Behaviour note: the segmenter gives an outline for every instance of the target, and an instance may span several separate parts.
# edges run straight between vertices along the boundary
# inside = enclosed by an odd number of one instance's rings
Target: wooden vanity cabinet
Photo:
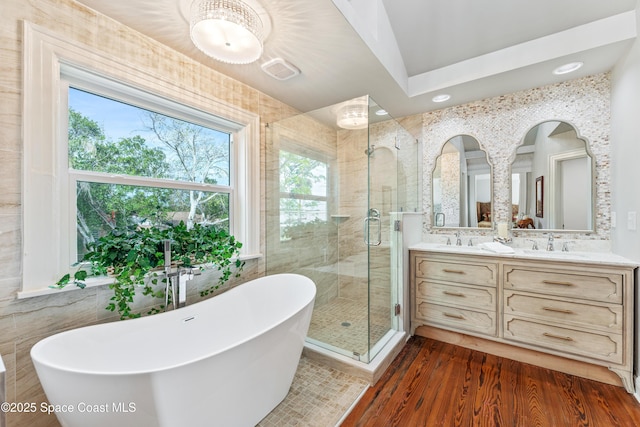
[[[432,256],[415,257],[414,300],[412,310],[416,323],[430,324],[453,328],[457,330],[474,332],[485,335],[496,336],[497,332],[497,291],[498,267],[496,263],[480,261],[461,260],[449,257]]]
[[[558,356],[568,364],[574,360],[605,367],[619,375],[626,390],[633,393],[633,266],[613,263],[586,263],[571,261],[529,259],[488,255],[475,255],[413,250],[410,256],[412,304],[411,309],[412,333],[418,333],[426,327],[449,331],[480,338],[472,343],[477,350],[492,353],[496,343],[530,350],[540,354],[531,358],[539,361],[544,354]],[[589,378],[588,372],[581,375]]]

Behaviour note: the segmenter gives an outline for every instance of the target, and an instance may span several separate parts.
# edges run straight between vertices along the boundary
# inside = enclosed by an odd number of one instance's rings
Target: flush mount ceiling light
[[[452,97],[448,94],[441,94],[434,96],[432,99],[432,101],[437,103],[444,102],[450,99]]]
[[[553,71],[553,74],[560,75],[570,73],[577,70],[583,66],[583,62],[573,62],[561,66],[557,68]]]
[[[262,54],[265,35],[263,21],[255,8],[240,0],[196,0],[191,4],[190,23],[190,35],[195,46],[207,55],[217,60],[232,64],[246,64],[256,61]],[[251,2],[255,6],[255,2]]]
[[[368,104],[366,100],[357,100],[353,101],[349,101],[338,108],[337,113],[337,125],[342,128],[351,130],[358,129],[362,129],[368,127]]]

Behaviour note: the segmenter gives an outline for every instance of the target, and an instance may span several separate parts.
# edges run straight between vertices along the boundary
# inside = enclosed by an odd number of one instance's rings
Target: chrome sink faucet
[[[455,233],[456,241],[456,246],[462,246],[462,242],[461,240],[460,233],[459,231]]]
[[[546,250],[549,251],[554,251],[554,240],[553,235],[549,235]]]

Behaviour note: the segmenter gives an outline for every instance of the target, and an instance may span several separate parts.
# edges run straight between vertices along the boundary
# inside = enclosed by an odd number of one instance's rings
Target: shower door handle
[[[368,216],[364,220],[364,241],[366,245],[371,246],[377,246],[381,244],[381,222],[380,213],[376,208],[371,208],[368,212]],[[375,241],[370,241],[370,236],[371,226],[377,226],[377,237]]]

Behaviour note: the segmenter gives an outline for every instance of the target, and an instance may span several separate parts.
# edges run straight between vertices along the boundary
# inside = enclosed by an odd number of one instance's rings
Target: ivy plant
[[[138,227],[116,228],[87,246],[89,250],[80,262],[83,267],[72,274],[65,274],[52,288],[62,288],[72,283],[84,289],[86,277],[110,275],[115,281],[108,286],[114,291],[106,310],[117,311],[122,319],[139,317],[141,313],[134,313],[131,306],[137,292],[141,287],[143,295],[150,295],[163,301],[150,310],[148,314],[153,314],[164,310],[165,280],[161,271],[164,267],[164,240],[171,240],[171,259],[182,267],[216,268],[220,273],[217,283],[200,292],[201,296],[209,295],[231,278],[235,271],[235,277],[239,276],[245,263],[238,258],[242,244],[225,230],[214,225],[204,225],[196,224],[190,229],[182,222],[176,225],[163,228],[155,227]]]

